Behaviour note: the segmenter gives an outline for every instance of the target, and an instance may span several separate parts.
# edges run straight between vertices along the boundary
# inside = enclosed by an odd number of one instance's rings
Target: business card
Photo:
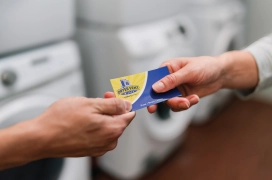
[[[130,101],[132,104],[132,111],[135,111],[142,108],[156,104],[177,96],[181,96],[181,95],[180,91],[176,88],[173,89],[164,93],[157,93],[152,89],[152,85],[159,80],[166,76],[170,74],[168,69],[166,66],[160,68],[148,71],[135,74],[117,78],[113,79],[110,79],[111,84],[116,97],[119,98]]]

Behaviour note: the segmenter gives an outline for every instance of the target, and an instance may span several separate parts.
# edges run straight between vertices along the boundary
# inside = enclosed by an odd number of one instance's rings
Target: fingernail
[[[165,87],[163,83],[162,82],[158,82],[154,84],[153,85],[152,87],[155,91],[160,92],[163,90],[164,90]]]
[[[126,110],[126,111],[130,112],[131,108],[132,110],[132,105],[129,101],[125,100],[125,104],[126,108],[125,106]]]
[[[183,102],[178,105],[180,109],[188,109],[190,106],[191,105],[187,102]]]
[[[190,97],[189,100],[191,103],[195,104],[199,102],[199,97],[197,96],[192,96],[194,97]]]

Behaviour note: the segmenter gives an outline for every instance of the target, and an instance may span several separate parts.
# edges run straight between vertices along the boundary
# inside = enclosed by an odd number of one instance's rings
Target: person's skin
[[[73,97],[61,99],[54,103],[42,114],[34,119],[22,122],[8,128],[0,130],[0,170],[16,166],[25,164],[32,161],[44,158],[69,157],[100,156],[116,147],[118,139],[135,116],[135,112],[129,112],[132,107],[130,102],[115,98],[106,99],[96,98]]]
[[[243,51],[230,51],[216,57],[211,57],[207,56],[188,58],[180,58],[168,60],[162,63],[161,66],[167,66],[171,74],[154,83],[152,87],[155,92],[161,93],[177,87],[182,94],[182,97],[172,98],[165,103],[175,112],[184,110],[197,103],[200,98],[213,93],[222,88],[239,89],[248,89],[256,87],[258,80],[258,69],[254,57],[250,53]],[[156,104],[147,108],[150,113],[154,113],[157,108]]]

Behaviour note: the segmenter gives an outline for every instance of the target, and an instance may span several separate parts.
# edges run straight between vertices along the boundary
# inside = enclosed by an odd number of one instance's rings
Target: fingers
[[[166,102],[167,105],[173,110],[185,110],[189,108],[190,106],[190,101],[188,99],[181,97],[177,97],[170,99],[167,101]]]
[[[157,108],[157,105],[151,105],[153,106],[148,106],[147,108],[148,112],[152,114],[152,113],[156,112]]]
[[[196,95],[189,95],[191,96],[183,97],[178,97],[170,99],[165,103],[175,112],[178,112],[184,110],[185,110],[198,103],[199,101],[199,97]]]
[[[104,98],[111,98],[115,97],[115,94],[112,92],[107,92],[104,94]]]
[[[96,139],[97,140],[95,145],[98,149],[98,153],[94,154],[96,155],[90,154],[93,156],[100,156],[107,152],[112,150],[116,148],[119,137],[123,134],[124,131],[134,118],[136,114],[135,112],[131,112],[123,114],[110,116],[106,115],[99,116],[104,119],[104,122],[100,125],[102,125],[99,131],[100,131],[99,134]],[[101,138],[99,141],[99,137]]]
[[[170,107],[172,111],[177,112],[184,110],[185,110],[198,103],[199,101],[199,97],[196,95],[195,94],[185,97],[178,97],[172,98],[166,101],[166,104]],[[154,105],[147,107],[147,109],[149,113],[153,113],[156,112],[157,108],[157,105]]]
[[[179,59],[174,59],[168,60],[162,63],[160,67],[167,66],[170,73],[170,74],[166,76],[160,80],[158,82],[154,83],[152,87],[155,92],[160,93],[168,91],[186,82],[186,78],[188,73],[184,68],[188,62],[188,60],[191,58],[177,58]]]
[[[171,74],[172,73],[173,73],[177,71],[186,65],[191,58],[185,57],[187,58],[176,58],[164,61],[160,66],[160,67],[167,66]]]
[[[127,113],[126,114],[118,115],[117,115],[113,117],[118,121],[122,121],[122,119],[125,123],[125,127],[127,127],[129,125],[136,115],[136,113],[135,111]]]
[[[184,72],[181,68],[179,71],[173,73],[166,76],[160,80],[155,83],[154,83],[152,87],[155,92],[160,93],[168,91],[184,83],[185,83],[186,78],[187,74],[185,70]]]
[[[132,112],[127,113],[123,115],[122,115],[127,123],[127,127],[129,125],[136,115],[136,112],[134,111]]]
[[[131,102],[116,98],[110,98],[106,99],[96,98],[94,104],[93,104],[99,112],[99,113],[103,114],[112,115],[116,115],[123,114],[130,111],[132,108]]]
[[[190,103],[190,106],[197,104],[200,100],[199,96],[195,94],[185,97],[189,100]]]
[[[108,151],[114,150],[117,146],[118,140],[111,142],[107,147],[106,151],[107,150]]]

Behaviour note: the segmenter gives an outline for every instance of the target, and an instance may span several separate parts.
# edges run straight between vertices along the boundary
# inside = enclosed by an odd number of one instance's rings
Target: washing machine
[[[113,91],[110,83],[110,79],[158,68],[162,62],[170,58],[195,56],[193,49],[188,42],[190,33],[183,31],[194,27],[186,27],[192,25],[185,16],[183,21],[179,21],[180,12],[170,16],[166,12],[164,18],[161,14],[154,20],[152,13],[159,13],[156,11],[149,11],[146,15],[148,19],[144,19],[145,14],[139,13],[139,19],[134,19],[138,16],[133,16],[136,10],[144,11],[145,6],[137,6],[138,9],[130,7],[130,11],[126,11],[126,13],[132,12],[131,16],[128,15],[120,17],[123,12],[117,8],[119,10],[112,15],[113,22],[104,21],[103,17],[94,19],[92,17],[86,18],[79,16],[78,25],[75,38],[79,44],[82,53],[84,70],[88,96],[103,97],[104,92],[109,91]],[[118,179],[136,179],[153,170],[167,158],[181,143],[186,133],[186,129],[195,113],[197,106],[187,111],[175,113],[162,103],[159,103],[157,112],[153,114],[149,114],[146,109],[137,110],[135,118],[120,138],[116,149],[107,153],[98,159],[98,166],[106,172]],[[144,4],[150,1],[114,1],[122,4],[129,3]],[[160,0],[153,3],[152,7],[160,7]],[[162,11],[172,11],[166,8]],[[166,1],[170,4],[174,1]],[[84,11],[84,9],[78,9],[78,11]]]
[[[244,45],[245,37],[245,5],[239,0],[194,0],[183,6],[182,11],[189,16],[194,22],[198,30],[198,38],[196,39],[194,44],[197,50],[197,55],[210,55],[214,56],[222,53],[229,50],[241,49]]]
[[[86,21],[93,24],[98,25],[114,27],[118,27],[128,25],[140,24],[144,22],[149,22],[155,20],[162,19],[166,17],[172,16],[180,12],[180,8],[185,0],[110,0],[112,1],[104,0],[76,0],[77,12],[77,17],[79,20]]]
[[[197,38],[192,39],[192,43],[196,50],[197,55],[200,56],[206,55],[211,56],[215,56],[227,51],[236,50],[242,49],[245,44],[245,13],[246,15],[245,5],[239,0],[192,0],[186,2],[186,5],[182,8],[184,13],[189,16],[196,26],[197,33]],[[200,99],[198,112],[194,118],[193,123],[198,124],[202,124],[206,122],[213,115],[219,112],[229,101],[233,95],[233,91],[224,89],[219,91],[215,94],[204,97]]]
[[[0,37],[0,56],[2,56],[15,52],[24,50],[38,46],[70,38],[74,32],[75,16],[74,4],[74,0],[48,0],[44,1],[28,0],[22,0],[18,1],[14,0],[0,0],[0,20],[1,24]]]
[[[25,120],[31,119],[39,115],[49,106],[58,99],[69,96],[84,96],[85,92],[79,55],[77,45],[72,41],[67,41],[26,52],[6,57],[0,59],[0,75],[1,79],[0,86],[0,129],[8,127]],[[90,160],[87,156],[80,158],[61,158],[53,159],[49,158],[36,161],[23,166],[12,168],[6,170],[0,171],[0,179],[19,180],[35,180],[40,179],[49,180],[73,180],[77,179],[84,180],[90,180]]]

